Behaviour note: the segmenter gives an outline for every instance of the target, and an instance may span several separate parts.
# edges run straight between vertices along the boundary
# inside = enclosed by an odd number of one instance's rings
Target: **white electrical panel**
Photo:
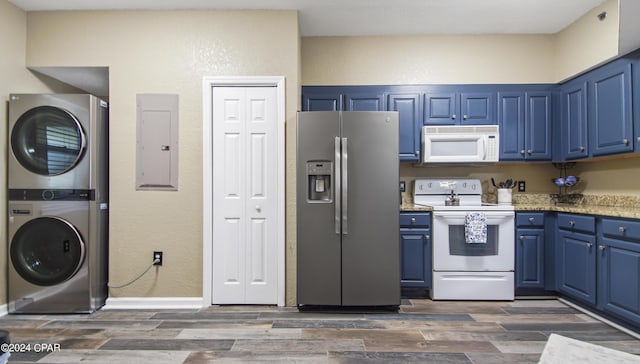
[[[137,94],[137,142],[136,165],[136,189],[141,190],[178,190],[178,94]]]

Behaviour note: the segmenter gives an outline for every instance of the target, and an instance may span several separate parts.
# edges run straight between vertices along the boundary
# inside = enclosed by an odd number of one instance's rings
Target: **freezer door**
[[[399,128],[397,112],[343,112],[342,117],[342,153],[347,162],[342,172],[342,184],[343,194],[342,219],[343,227],[348,226],[342,237],[342,306],[400,305],[399,209]]]
[[[339,141],[339,112],[299,112],[297,122],[297,275],[297,304],[302,305],[341,305],[341,259],[339,207],[338,203],[340,190],[336,180],[335,169],[340,167],[336,162],[336,137]],[[318,184],[318,175],[326,174],[326,166],[332,164],[333,173],[328,186],[326,181]],[[333,194],[330,200],[324,197],[308,199],[310,194],[320,195],[325,188],[333,188]],[[314,167],[313,161],[318,161],[318,168]],[[339,213],[336,220],[336,209]]]

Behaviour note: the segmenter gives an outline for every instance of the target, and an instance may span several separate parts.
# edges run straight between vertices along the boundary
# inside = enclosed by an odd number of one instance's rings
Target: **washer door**
[[[10,253],[11,261],[15,269],[22,278],[31,283],[42,286],[52,286],[63,282],[73,277],[80,268],[84,260],[85,252],[85,244],[80,234],[74,226],[65,220],[54,217],[41,217],[29,221],[20,227],[16,232],[11,242]]]
[[[40,106],[29,110],[19,117],[11,133],[11,148],[18,162],[26,169],[37,174],[51,176],[60,175],[70,170],[81,160],[86,144],[86,139],[80,123],[75,116],[65,110],[51,106]]]

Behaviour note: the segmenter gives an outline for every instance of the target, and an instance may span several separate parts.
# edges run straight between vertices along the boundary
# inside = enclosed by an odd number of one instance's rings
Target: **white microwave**
[[[423,126],[422,131],[422,163],[496,163],[499,159],[499,129],[498,125],[487,125],[465,126]]]

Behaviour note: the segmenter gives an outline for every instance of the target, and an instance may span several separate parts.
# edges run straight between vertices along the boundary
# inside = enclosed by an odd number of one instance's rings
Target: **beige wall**
[[[8,102],[10,93],[67,92],[70,88],[53,80],[44,78],[39,79],[28,71],[25,66],[27,30],[27,16],[25,12],[4,0],[0,0],[0,47],[2,56],[0,58],[0,118],[2,126],[0,128],[0,171],[0,227],[0,305],[6,303],[7,243],[6,188],[7,138]]]
[[[625,157],[605,158],[578,162],[575,167],[575,174],[582,178],[581,186],[585,194],[596,195],[623,195],[640,196],[640,190],[638,180],[640,173],[640,154],[636,153]]]
[[[133,278],[150,263],[153,250],[164,251],[164,265],[127,288],[110,290],[111,297],[201,297],[202,290],[202,76],[273,75],[286,76],[287,161],[295,160],[295,115],[299,102],[299,42],[297,13],[293,11],[110,11],[78,12],[34,12],[28,14],[27,66],[108,66],[110,77],[110,282],[120,284]],[[174,93],[179,95],[179,190],[174,192],[135,191],[136,111],[136,93]],[[287,173],[288,201],[294,200],[293,173]],[[295,228],[287,229],[288,253],[292,250]],[[287,218],[295,217],[294,204],[287,204]]]
[[[555,82],[553,64],[553,37],[548,35],[472,35],[466,36],[445,35],[441,36],[341,37],[302,37],[302,85],[422,84],[529,83],[548,83]]]
[[[609,0],[600,6],[595,8],[556,35],[554,43],[554,66],[555,73],[554,78],[558,81],[564,80],[594,66],[618,56],[619,32],[618,0]],[[604,21],[600,21],[596,16],[606,10],[607,15]]]

